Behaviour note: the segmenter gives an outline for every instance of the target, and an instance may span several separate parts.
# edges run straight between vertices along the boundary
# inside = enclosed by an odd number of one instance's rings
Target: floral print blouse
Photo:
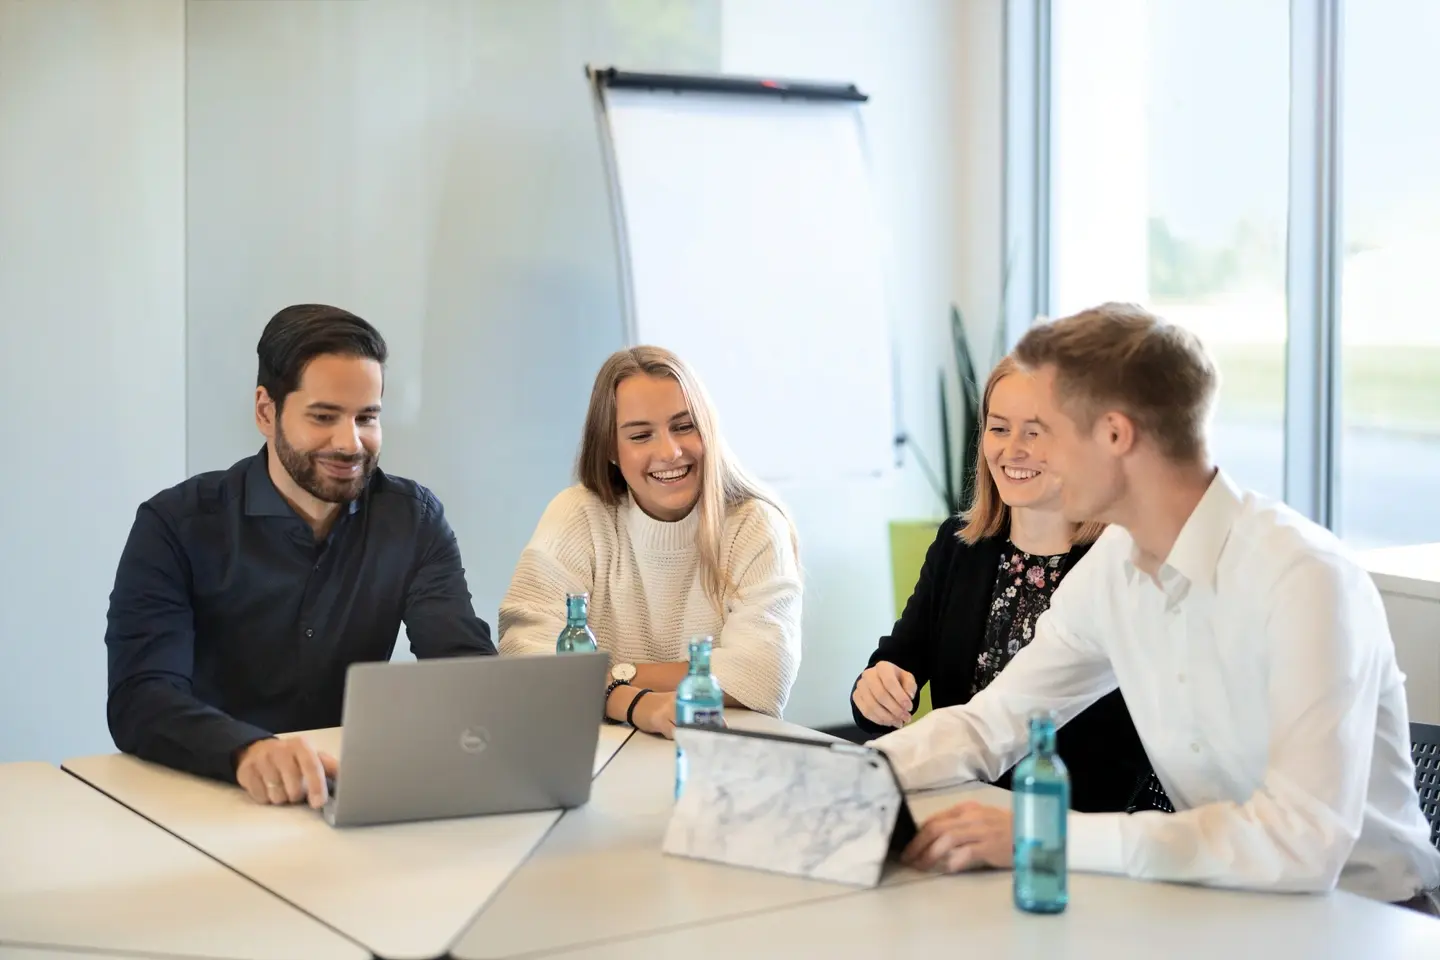
[[[1034,638],[1035,623],[1048,606],[1062,575],[1062,565],[1069,553],[1047,556],[1035,556],[1018,549],[1007,539],[1002,547],[986,628],[984,645],[978,659],[971,691],[972,697],[991,683],[1007,663]]]

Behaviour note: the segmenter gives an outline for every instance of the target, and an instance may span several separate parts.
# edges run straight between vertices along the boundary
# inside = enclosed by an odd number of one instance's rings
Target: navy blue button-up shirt
[[[265,449],[224,471],[200,474],[141,504],[118,566],[108,614],[108,722],[117,747],[146,759],[216,779],[233,780],[235,751],[274,733],[339,725],[346,670],[352,662],[389,660],[403,619],[413,653],[420,658],[495,654],[489,628],[474,612],[455,536],[436,497],[422,485],[376,470],[359,499],[341,512],[325,541],[317,541],[309,524],[284,501],[268,475]]]

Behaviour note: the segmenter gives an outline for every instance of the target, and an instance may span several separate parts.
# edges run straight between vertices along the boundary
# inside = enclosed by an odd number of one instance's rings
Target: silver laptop
[[[579,806],[589,800],[608,666],[608,654],[599,652],[563,655],[455,658],[414,662],[353,664],[347,671],[340,770],[322,814],[333,827],[352,826]]]

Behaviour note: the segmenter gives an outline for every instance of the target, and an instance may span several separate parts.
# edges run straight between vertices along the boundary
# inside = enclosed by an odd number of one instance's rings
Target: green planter
[[[889,525],[892,577],[895,617],[898,619],[918,580],[927,551],[933,542],[942,520],[921,520],[917,521],[892,521]],[[931,710],[930,692],[928,682],[920,691],[919,702],[911,723]]]

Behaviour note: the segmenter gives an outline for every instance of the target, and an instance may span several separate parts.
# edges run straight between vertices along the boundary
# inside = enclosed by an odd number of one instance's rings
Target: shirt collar
[[[252,459],[245,472],[244,486],[245,515],[250,516],[262,516],[299,518],[297,514],[279,493],[268,472],[268,446],[262,446],[260,452]],[[349,502],[345,513],[352,516],[359,510],[359,499]],[[378,469],[370,482],[379,474]]]
[[[1218,469],[1211,483],[1185,523],[1159,571],[1159,578],[1163,583],[1174,580],[1176,574],[1187,584],[1199,585],[1212,592],[1216,586],[1219,559],[1242,505],[1241,492],[1224,472]],[[1131,555],[1127,561],[1127,578],[1133,579],[1137,571],[1138,547],[1132,546]]]
[[[295,513],[279,493],[268,473],[268,447],[262,446],[261,450],[251,461],[245,473],[244,482],[245,514],[249,516],[267,516],[296,517]]]

